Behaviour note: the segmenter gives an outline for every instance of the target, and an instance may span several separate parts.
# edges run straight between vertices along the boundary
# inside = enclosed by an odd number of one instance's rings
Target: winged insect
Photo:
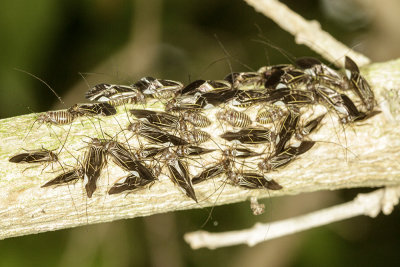
[[[144,94],[155,98],[164,99],[173,97],[178,92],[183,88],[183,84],[177,81],[161,79],[157,79],[152,77],[143,77],[137,82],[132,85],[132,87],[137,89]]]
[[[108,84],[102,83],[103,84],[98,84],[93,87],[86,92],[85,98],[92,101],[105,102],[114,106],[117,106],[125,104],[129,104],[144,103],[145,99],[144,95],[137,89],[131,86],[121,85]]]
[[[224,80],[228,81],[232,86],[234,88],[242,88],[247,87],[254,88],[259,87],[262,82],[263,79],[261,74],[257,72],[233,72],[225,76]]]
[[[239,173],[234,173],[233,177],[234,177],[231,181],[232,184],[238,186],[248,189],[263,189],[278,190],[282,189],[282,186],[278,184],[275,180],[267,178],[266,176],[257,173],[251,172],[237,172]]]
[[[116,109],[111,104],[107,103],[90,103],[86,104],[76,104],[69,108],[67,111],[75,116],[91,116],[95,115],[108,116],[115,115],[116,113]]]
[[[290,146],[286,148],[281,151],[276,153],[260,162],[258,165],[259,169],[263,171],[267,171],[268,172],[284,166],[288,164],[298,157],[299,155],[303,154],[312,148],[315,143],[314,141],[303,141],[297,146]]]
[[[188,144],[188,142],[181,138],[177,136],[170,134],[164,130],[158,127],[148,123],[140,122],[135,122],[137,123],[132,123],[128,126],[128,130],[132,131],[137,134],[155,143],[165,144],[166,143],[171,143],[174,145],[184,145]]]
[[[85,188],[87,193],[87,197],[91,198],[97,187],[97,181],[100,176],[102,170],[106,163],[106,152],[105,148],[106,142],[97,138],[93,138],[91,142],[89,143],[89,147],[85,154],[83,166],[84,172],[84,182],[86,182]]]
[[[12,156],[9,160],[10,162],[17,163],[34,163],[49,162],[53,162],[58,161],[58,157],[56,154],[49,150],[45,149],[42,148],[42,149],[19,154]]]
[[[179,187],[183,189],[186,195],[191,198],[195,201],[198,202],[189,174],[189,172],[186,164],[177,156],[176,152],[171,149],[165,150],[164,156],[169,172],[169,177],[173,183],[178,185]]]
[[[210,92],[216,90],[224,90],[229,89],[233,86],[228,81],[222,80],[195,80],[182,89],[180,92],[181,95],[193,95],[197,93],[201,93],[199,94]]]
[[[362,76],[356,63],[350,58],[346,56],[345,59],[345,63],[346,75],[351,83],[351,87],[356,93],[361,100],[366,109],[366,111],[370,112],[373,110],[375,103],[375,98],[374,94],[367,81]]]
[[[40,187],[45,187],[63,184],[74,182],[80,179],[84,180],[84,170],[81,168],[75,168],[60,175],[53,179],[49,181],[45,184]]]

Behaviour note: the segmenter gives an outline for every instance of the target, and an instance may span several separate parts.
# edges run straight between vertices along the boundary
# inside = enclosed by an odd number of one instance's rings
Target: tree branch
[[[275,0],[245,0],[249,5],[254,7],[259,12],[271,19],[283,29],[287,31],[293,35],[297,44],[302,44],[306,45],[326,59],[339,67],[343,67],[343,59],[345,55],[351,57],[360,66],[362,66],[370,63],[370,59],[365,56],[350,49],[345,45],[335,39],[328,33],[322,30],[319,22],[314,20],[308,21],[296,13],[291,10],[285,5]]]
[[[35,126],[26,138],[27,133],[34,122],[37,115],[33,114],[0,120],[0,185],[2,189],[0,195],[0,239],[5,238],[116,220],[186,209],[200,208],[243,201],[252,196],[260,197],[279,196],[321,190],[333,190],[343,188],[391,186],[400,184],[400,134],[397,129],[400,118],[399,96],[400,78],[400,59],[389,62],[371,65],[363,69],[363,73],[369,80],[382,109],[386,111],[358,125],[352,125],[343,131],[336,125],[334,116],[326,120],[326,124],[311,139],[331,142],[317,144],[308,152],[284,169],[268,174],[283,186],[284,190],[269,192],[265,190],[248,190],[224,184],[221,179],[202,183],[195,186],[199,201],[198,205],[187,197],[164,175],[150,188],[126,195],[106,195],[107,189],[125,174],[118,168],[109,163],[105,173],[98,182],[98,188],[92,198],[88,199],[81,181],[73,185],[54,188],[40,188],[43,184],[64,171],[55,163],[44,170],[42,166],[26,169],[30,164],[20,165],[8,162],[9,158],[25,149],[38,149],[42,147],[49,149],[61,148],[67,135],[68,139],[59,157],[63,164],[76,165],[76,160],[71,155],[82,157],[83,149],[87,144],[83,142],[84,136],[101,137],[101,133],[106,133],[112,136],[128,125],[128,118],[122,106],[116,116],[99,120],[89,119],[80,119],[69,125],[57,127]],[[213,139],[218,140],[218,131],[211,131]],[[203,157],[202,161],[211,160]]]
[[[326,209],[321,210],[297,217],[272,223],[265,224],[257,223],[252,228],[238,231],[234,231],[219,233],[211,233],[204,231],[198,231],[185,234],[184,239],[194,249],[205,247],[212,249],[241,244],[246,244],[249,246],[253,246],[262,242],[287,235],[310,229],[319,226],[325,225],[334,222],[362,215],[373,217],[377,216],[381,210],[387,215],[391,213],[394,206],[398,204],[400,193],[400,187],[393,187],[391,188],[380,189],[368,194],[360,194],[352,201]]]

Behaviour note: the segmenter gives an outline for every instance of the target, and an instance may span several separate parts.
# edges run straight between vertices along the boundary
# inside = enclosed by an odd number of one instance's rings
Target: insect
[[[262,80],[262,76],[260,73],[256,72],[234,72],[229,74],[223,79],[225,80],[232,84],[233,88],[238,88],[249,87],[253,88],[259,86]]]
[[[280,129],[275,141],[275,149],[276,153],[278,153],[282,150],[293,135],[295,133],[300,116],[300,115],[297,111],[291,110],[281,123]]]
[[[56,154],[49,150],[45,149],[39,149],[41,150],[34,151],[18,154],[10,158],[9,161],[15,163],[32,163],[49,162],[53,162],[58,161],[58,157]]]
[[[84,168],[84,180],[86,183],[85,187],[88,197],[91,198],[93,194],[97,187],[97,181],[100,176],[102,170],[106,163],[106,159],[105,148],[106,142],[97,138],[93,138],[89,145],[89,149],[86,152],[84,159],[83,170]]]
[[[209,149],[197,146],[189,145],[186,145],[182,146],[177,146],[176,149],[176,153],[178,156],[179,157],[192,156],[196,156],[201,155],[215,151],[215,149]]]
[[[296,129],[296,139],[301,140],[303,140],[305,136],[307,136],[319,127],[322,120],[325,116],[327,114],[322,114],[314,119],[307,122],[304,126],[299,129]]]
[[[246,188],[247,189],[262,189],[264,188],[272,190],[278,190],[282,189],[282,186],[278,184],[275,180],[267,178],[266,176],[257,173],[251,172],[237,172],[239,173],[234,173],[232,176],[231,183],[234,185]]]
[[[151,170],[146,167],[145,165],[135,158],[134,154],[133,154],[122,144],[116,141],[108,141],[104,147],[106,153],[111,156],[113,160],[117,165],[126,170],[130,172],[135,172],[135,175],[141,179],[153,181],[158,180],[154,175]]]
[[[196,80],[189,84],[180,91],[181,96],[182,95],[193,95],[197,93],[203,93],[210,92],[216,90],[224,90],[229,89],[233,86],[227,81],[223,80]]]
[[[167,143],[171,143],[174,145],[184,145],[189,144],[185,140],[179,137],[173,135],[154,125],[142,122],[135,122],[137,123],[132,123],[128,126],[128,130],[132,131],[137,134],[153,142],[158,143],[164,144]]]
[[[105,103],[91,103],[87,104],[76,104],[70,107],[67,111],[75,116],[96,115],[108,116],[115,115],[116,113],[116,109],[111,104]]]
[[[205,105],[206,104],[204,98],[201,97],[201,94],[194,94],[196,95],[180,96],[176,97],[168,101],[164,109],[168,112],[172,111],[193,110],[201,110]]]
[[[179,117],[170,114],[165,112],[147,110],[135,109],[131,109],[130,112],[132,114],[136,117],[140,119],[142,118],[146,119],[149,123],[160,127],[169,128],[178,128],[179,126]]]
[[[246,148],[240,148],[234,147],[236,148],[230,148],[224,151],[224,154],[233,158],[246,158],[253,157],[261,155],[262,154],[258,153]]]
[[[315,102],[313,93],[308,91],[291,89],[287,88],[280,88],[282,89],[272,91],[269,95],[269,97],[265,100],[271,103],[277,103],[281,102],[287,105],[305,105],[312,104]]]
[[[274,90],[288,87],[293,89],[298,88],[303,85],[306,81],[306,76],[303,70],[298,69],[294,66],[289,64],[279,64],[281,65],[268,66],[262,67],[257,71],[263,75],[264,83],[264,88],[268,90]]]
[[[131,191],[137,189],[142,188],[154,182],[154,180],[149,180],[143,179],[134,174],[129,174],[122,183],[117,183],[112,186],[108,192],[109,195],[121,193],[125,191]]]
[[[296,64],[310,77],[309,83],[313,83],[313,80],[321,84],[334,87],[341,88],[344,86],[344,80],[342,76],[337,72],[326,65],[322,63],[317,59],[309,57],[304,57],[296,60]]]
[[[266,128],[244,128],[238,131],[230,131],[223,133],[225,134],[219,135],[224,139],[225,139],[229,141],[234,141],[239,142],[245,144],[257,144],[270,142],[274,140],[275,139],[275,135],[273,132]]]
[[[347,77],[350,81],[352,85],[352,88],[356,93],[359,97],[363,103],[367,111],[369,112],[373,110],[375,103],[375,99],[374,94],[370,87],[368,83],[361,75],[359,69],[357,65],[353,60],[346,56],[345,59],[345,63],[346,75]]]
[[[281,151],[276,153],[260,162],[258,165],[259,169],[263,171],[267,171],[267,172],[284,166],[288,164],[293,161],[296,157],[302,154],[303,154],[312,148],[315,143],[314,141],[303,141],[297,146],[290,146],[286,148]]]
[[[142,77],[139,81],[132,85],[132,87],[137,89],[144,94],[157,98],[164,99],[173,97],[178,92],[183,88],[183,84],[177,81],[161,79],[157,79],[152,77]]]
[[[258,90],[239,90],[232,100],[232,105],[238,107],[248,107],[255,104],[268,101],[270,95],[266,92]]]
[[[83,181],[84,175],[84,170],[81,168],[76,168],[60,175],[41,186],[42,188],[45,187],[56,185],[73,182],[79,179],[82,179]]]
[[[114,106],[117,106],[125,104],[129,104],[144,103],[145,99],[144,95],[137,89],[131,86],[119,85],[108,84],[102,83],[95,86],[86,92],[85,98],[92,101],[105,102]]]
[[[211,121],[205,116],[198,112],[189,111],[185,111],[181,113],[181,115],[183,120],[192,124],[193,126],[202,128],[207,127],[211,125]]]
[[[252,124],[252,122],[250,118],[247,114],[231,109],[223,109],[216,113],[217,120],[218,119],[224,121],[231,125],[231,126],[236,127],[244,128]]]
[[[205,142],[211,138],[210,134],[204,131],[198,130],[191,130],[189,131],[185,131],[181,133],[182,139],[186,141],[188,143],[195,144],[199,144]]]
[[[262,109],[258,111],[256,118],[256,122],[260,123],[261,124],[266,124],[278,122],[287,114],[281,107],[274,105],[267,105],[262,108]]]
[[[210,179],[219,175],[225,172],[225,168],[224,168],[223,164],[217,164],[207,168],[199,174],[192,178],[192,180],[191,180],[193,184],[197,184],[206,180]],[[221,162],[224,163],[226,162]]]
[[[61,110],[57,111],[49,111],[41,114],[37,119],[38,122],[43,123],[49,123],[58,125],[59,124],[68,124],[72,123],[76,116],[68,111],[69,110]]]
[[[233,169],[234,163],[234,158],[247,158],[256,156],[261,155],[248,149],[242,148],[230,148],[222,151],[222,157],[220,161],[207,168],[196,176],[192,178],[192,183],[197,184],[204,181],[225,173],[228,178],[232,178],[234,175]]]
[[[222,90],[217,90],[208,92],[201,94],[196,103],[203,108],[206,109],[215,107],[230,100],[235,97],[235,96],[238,92],[238,90],[234,89],[220,89]]]
[[[170,174],[169,178],[171,179],[173,183],[177,184],[181,188],[182,188],[187,196],[191,198],[195,201],[198,202],[189,174],[187,167],[176,154],[173,150],[169,149],[165,151],[164,157],[166,160],[168,169]]]

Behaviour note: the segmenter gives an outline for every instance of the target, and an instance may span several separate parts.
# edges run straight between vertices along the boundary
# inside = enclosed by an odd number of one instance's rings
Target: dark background
[[[186,82],[199,78],[222,79],[232,69],[236,71],[252,70],[268,64],[288,63],[298,56],[317,56],[306,47],[296,45],[292,36],[240,0],[167,1],[123,0],[97,0],[65,1],[41,0],[34,1],[2,0],[0,7],[0,118],[8,117],[66,107],[83,100],[84,91],[99,82],[130,84],[144,76],[152,76]],[[357,264],[368,266],[380,266],[384,260],[389,265],[400,264],[399,219],[398,209],[389,217],[380,216],[376,219],[356,218],[276,240],[250,248],[245,245],[215,250],[191,250],[181,237],[185,232],[199,230],[209,215],[209,209],[178,212],[16,238],[0,241],[0,266],[223,266],[353,266]],[[358,0],[350,1],[282,1],[305,18],[318,20],[324,29],[348,46],[364,53],[377,62],[399,57],[400,34],[398,30],[400,6],[396,0],[383,0],[376,6],[368,6],[366,1]],[[323,192],[261,201],[267,205],[266,214],[256,217],[252,215],[248,202],[215,208],[203,229],[211,231],[226,231],[250,227],[256,222],[288,218],[351,199],[361,190],[344,190],[340,192]],[[19,70],[33,74],[49,84],[65,101],[62,105],[44,83]],[[270,45],[259,43],[266,39]]]

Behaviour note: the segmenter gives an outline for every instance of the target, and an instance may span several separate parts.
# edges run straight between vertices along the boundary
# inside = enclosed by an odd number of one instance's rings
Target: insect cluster
[[[115,106],[126,105],[131,122],[127,125],[122,125],[120,130],[130,136],[123,141],[116,136],[108,138],[91,138],[80,164],[47,182],[43,187],[65,184],[80,180],[84,182],[87,195],[90,199],[96,190],[98,180],[110,160],[125,171],[126,175],[108,189],[108,194],[116,194],[148,187],[163,176],[167,176],[189,197],[197,202],[196,185],[218,177],[223,177],[222,183],[247,189],[265,189],[278,190],[283,187],[276,181],[268,177],[268,173],[284,167],[312,148],[316,143],[309,136],[320,128],[327,113],[335,114],[342,125],[364,120],[374,114],[375,101],[373,92],[356,65],[350,58],[345,57],[345,72],[336,71],[314,58],[299,58],[296,63],[261,67],[257,72],[236,72],[228,74],[223,80],[196,80],[185,86],[181,82],[146,77],[131,85],[98,84],[89,90],[85,95],[88,100],[96,102],[85,104],[77,104],[66,110],[50,111],[39,116],[37,121],[55,125],[70,124],[75,118],[85,116],[111,116],[117,113]],[[13,156],[10,162],[45,162],[58,161],[57,155],[50,151],[42,149]],[[317,105],[325,107],[324,112],[316,115],[307,112]],[[164,105],[164,111],[150,109],[152,105]],[[145,103],[146,109],[140,108]]]

